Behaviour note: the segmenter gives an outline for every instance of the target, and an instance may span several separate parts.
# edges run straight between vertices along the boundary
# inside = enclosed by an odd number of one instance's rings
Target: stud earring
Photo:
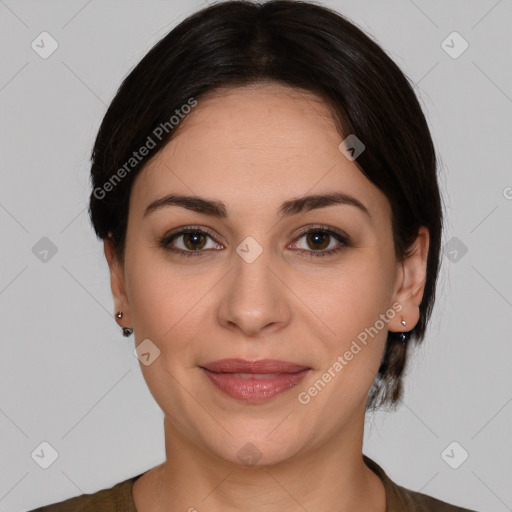
[[[399,335],[399,340],[402,344],[406,342],[408,337],[405,332],[400,332]],[[401,324],[404,326],[406,326],[406,322],[402,317]]]
[[[122,332],[124,337],[129,337],[133,332],[133,327],[122,327]],[[116,315],[117,318],[120,319],[123,317],[123,312],[121,311],[119,311]]]

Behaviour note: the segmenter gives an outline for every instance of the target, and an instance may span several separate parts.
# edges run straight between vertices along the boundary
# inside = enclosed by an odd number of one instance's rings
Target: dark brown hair
[[[274,0],[263,3],[239,0],[231,0],[212,5],[188,17],[155,45],[124,80],[105,115],[93,147],[91,176],[93,189],[90,198],[89,213],[96,233],[102,240],[111,234],[118,259],[123,264],[130,192],[135,178],[150,158],[178,132],[170,118],[183,117],[184,107],[220,87],[229,86],[235,87],[268,80],[315,93],[331,108],[342,138],[354,133],[364,144],[365,149],[356,162],[361,172],[388,197],[392,210],[392,224],[395,250],[398,261],[405,260],[421,226],[426,226],[430,235],[426,282],[417,325],[409,334],[411,341],[421,342],[432,311],[440,262],[440,246],[442,227],[442,208],[437,179],[436,154],[427,123],[409,80],[383,49],[360,29],[337,12],[310,2],[287,0]],[[368,408],[396,404],[402,393],[401,377],[404,371],[409,342],[402,343],[390,332],[381,366],[367,403]],[[145,156],[133,152],[146,147]]]

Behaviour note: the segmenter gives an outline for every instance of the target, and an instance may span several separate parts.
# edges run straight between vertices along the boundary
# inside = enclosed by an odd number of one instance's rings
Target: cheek
[[[174,373],[181,373],[194,366],[194,348],[197,342],[204,339],[204,326],[213,306],[209,302],[208,292],[215,283],[216,277],[210,273],[193,272],[189,269],[184,272],[178,266],[170,264],[157,250],[140,250],[131,254],[131,261],[127,261],[127,277],[129,274],[129,290],[130,310],[135,330],[137,345],[146,339],[150,339],[160,351],[158,363]],[[150,374],[150,367],[143,367],[142,370]]]
[[[323,280],[324,287],[318,289],[315,305],[315,310],[329,328],[331,335],[324,339],[324,356],[322,360],[323,371],[330,370],[330,375],[335,374],[339,386],[335,386],[343,397],[352,396],[362,396],[371,385],[376,374],[382,358],[387,338],[388,325],[396,313],[391,307],[394,273],[391,258],[386,258],[376,250],[359,251],[358,258],[351,259],[330,279]]]
[[[314,305],[314,309],[332,330],[343,339],[355,336],[361,331],[375,323],[384,312],[389,308],[393,290],[393,267],[380,255],[374,250],[366,250],[355,253],[338,267],[316,276],[314,288],[312,279],[302,283],[301,295],[310,297],[310,302]]]
[[[141,334],[150,331],[156,337],[163,337],[180,318],[186,314],[188,304],[192,299],[194,277],[188,276],[189,287],[186,279],[175,271],[162,254],[160,249],[140,247],[136,249],[132,248],[129,257],[126,262],[127,276],[127,288],[133,320]]]
[[[136,344],[138,345],[148,339],[155,345],[146,345],[158,355],[146,366],[141,358],[140,368],[150,391],[155,400],[163,411],[179,410],[184,412],[194,405],[189,403],[180,383],[186,382],[190,378],[189,371],[194,365],[193,360],[194,352],[190,350],[200,335],[197,315],[202,314],[204,307],[199,299],[201,295],[193,285],[195,281],[193,276],[185,277],[173,271],[169,264],[158,260],[154,253],[140,251],[139,254],[133,253],[131,261],[127,263],[127,273],[130,277],[129,284],[130,306],[133,322],[136,327]]]
[[[390,312],[390,290],[382,275],[382,268],[378,265],[366,266],[361,259],[355,268],[346,268],[336,281],[330,283],[325,292],[328,299],[319,302],[316,310],[332,333],[318,340],[322,347],[320,356],[321,360],[314,382],[308,383],[308,387],[299,389],[303,402],[308,401],[319,416],[324,415],[324,411],[331,411],[325,419],[324,428],[334,430],[364,403],[377,374],[382,359],[387,338],[388,322],[394,317],[394,310]]]

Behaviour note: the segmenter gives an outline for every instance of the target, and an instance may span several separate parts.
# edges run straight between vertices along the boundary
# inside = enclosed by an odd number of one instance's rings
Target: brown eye
[[[318,231],[316,232],[312,232],[308,233],[306,239],[309,246],[311,248],[314,250],[321,250],[326,248],[329,244],[329,239],[331,238],[329,234],[322,232]]]
[[[183,242],[186,248],[192,250],[199,250],[203,249],[203,248],[206,243],[206,238],[203,233],[197,232],[191,232],[182,234],[183,238]]]
[[[222,245],[216,242],[212,234],[201,229],[189,227],[181,230],[163,238],[158,244],[167,251],[186,256],[199,256],[204,255],[212,249],[218,250],[223,249]]]
[[[305,257],[321,257],[335,254],[346,248],[351,246],[348,236],[332,230],[327,227],[317,227],[316,229],[312,229],[303,232],[289,248],[298,249],[301,254]]]

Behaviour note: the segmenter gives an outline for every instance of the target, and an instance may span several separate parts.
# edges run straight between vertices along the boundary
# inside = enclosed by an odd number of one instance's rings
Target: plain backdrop
[[[125,339],[116,323],[103,247],[94,235],[87,216],[90,152],[94,138],[107,106],[124,77],[162,36],[205,3],[197,0],[107,1],[92,0],[46,1],[0,0],[0,129],[1,151],[0,224],[2,236],[0,275],[0,324],[2,332],[0,366],[0,511],[23,511],[87,492],[94,492],[154,467],[164,460],[163,417],[147,388],[133,353],[133,337]],[[512,1],[397,0],[389,1],[334,0],[323,2],[341,12],[377,40],[413,82],[429,122],[441,160],[440,179],[446,210],[442,267],[435,310],[424,345],[416,352],[409,367],[404,400],[397,411],[368,415],[364,450],[399,484],[472,509],[499,512],[512,510],[512,374],[511,370],[512,262],[512,83]],[[46,470],[36,458],[42,448],[58,457]]]

